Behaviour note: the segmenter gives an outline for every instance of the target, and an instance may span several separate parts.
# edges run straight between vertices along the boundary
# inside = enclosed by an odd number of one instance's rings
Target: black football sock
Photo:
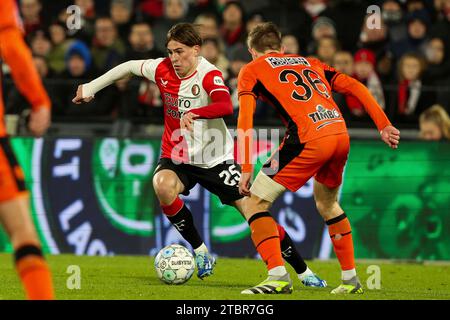
[[[195,249],[202,245],[203,241],[194,224],[192,214],[185,204],[184,204],[179,212],[172,216],[167,216],[167,217],[174,227],[178,230],[185,240],[189,242],[191,246]]]
[[[285,232],[284,237],[280,242],[281,246],[282,255],[285,260],[293,267],[297,274],[301,274],[307,270],[307,266],[305,262],[298,251],[296,249],[294,244],[292,240],[287,233],[288,232]]]

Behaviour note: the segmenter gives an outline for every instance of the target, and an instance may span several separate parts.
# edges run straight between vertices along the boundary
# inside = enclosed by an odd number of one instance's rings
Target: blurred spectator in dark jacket
[[[375,54],[376,66],[376,70],[378,75],[383,82],[389,81],[396,76],[395,63],[396,62],[390,48],[388,28],[382,17],[378,15],[377,18],[380,22],[380,26],[376,28],[372,28],[366,19],[362,26],[359,40],[358,47],[368,49]],[[377,14],[376,12],[372,16]]]
[[[446,46],[443,39],[438,37],[433,37],[427,42],[426,49],[426,55],[427,67],[423,76],[424,81],[436,87],[436,101],[450,111],[450,56],[448,52],[448,45]]]
[[[33,61],[39,75],[43,81],[43,84],[52,102],[52,115],[58,114],[61,109],[61,103],[58,96],[53,77],[53,72],[47,63],[45,57],[41,56],[33,55]],[[8,96],[6,103],[5,110],[7,114],[21,114],[25,111],[30,110],[31,107],[27,99],[25,99],[15,86],[13,86]]]
[[[75,41],[68,50],[66,54],[66,69],[61,77],[68,80],[60,83],[58,91],[63,108],[62,115],[75,117],[79,116],[83,116],[83,120],[87,120],[85,116],[106,116],[111,117],[116,110],[117,104],[121,101],[118,98],[118,89],[114,86],[110,86],[104,89],[96,95],[95,99],[90,104],[76,105],[71,101],[77,89],[78,85],[88,82],[95,77],[95,72],[93,72],[93,61],[88,47],[82,41]]]
[[[64,71],[65,67],[65,55],[68,49],[72,42],[72,40],[67,39],[66,34],[66,26],[59,22],[54,22],[49,27],[50,39],[52,43],[52,48],[48,54],[47,59],[49,65],[56,73],[60,73]]]
[[[220,31],[225,44],[225,52],[227,57],[231,59],[231,53],[235,47],[239,47],[240,45],[245,43],[246,38],[245,13],[241,4],[237,1],[230,1],[226,3],[226,4],[222,13],[222,23],[220,27]]]
[[[324,37],[331,37],[335,38],[337,37],[337,33],[336,28],[334,21],[327,17],[318,17],[314,22],[312,26],[312,36],[313,40],[318,40]]]
[[[194,21],[194,24],[198,25],[200,34],[203,39],[208,38],[219,38],[220,36],[219,28],[218,23],[217,17],[212,13],[206,13],[197,16]]]
[[[415,11],[408,14],[407,19],[407,35],[406,39],[393,43],[391,47],[394,54],[397,59],[407,53],[413,52],[419,54],[424,55],[427,37],[427,32],[431,22],[430,18],[425,9],[420,11]]]
[[[433,141],[450,141],[450,118],[448,114],[442,106],[438,105],[434,105],[421,113],[419,119],[419,123],[420,131],[419,136],[422,140]]]
[[[121,79],[116,84],[119,91],[122,92],[121,99],[126,99],[129,101],[137,101],[137,103],[130,104],[125,101],[121,104],[126,108],[120,110],[120,116],[124,118],[137,117],[151,117],[157,122],[162,119],[162,103],[157,85],[145,78],[134,77],[130,79]],[[143,22],[136,22],[131,27],[131,32],[129,36],[129,42],[131,47],[127,52],[124,61],[154,59],[164,57],[164,53],[155,47],[154,42],[154,38],[151,26],[147,23]]]
[[[155,44],[158,49],[165,52],[166,48],[165,46],[167,37],[167,33],[173,25],[182,22],[188,22],[184,20],[188,13],[188,0],[164,0],[163,15],[162,17],[156,20],[153,26],[153,31],[155,39]]]
[[[433,26],[431,31],[431,35],[443,38],[445,43],[449,43],[450,41],[450,1],[448,0],[444,0],[440,2],[440,10],[438,20]]]
[[[336,28],[337,38],[341,44],[342,49],[351,51],[352,52],[356,52],[358,40],[360,33],[361,27],[368,12],[369,1],[353,0],[334,0],[329,2],[329,7],[320,15],[328,17],[333,20]]]
[[[384,21],[388,28],[388,32],[390,41],[395,42],[402,41],[407,38],[407,26],[405,20],[405,15],[402,9],[402,6],[398,0],[384,0],[382,6],[382,17]]]
[[[128,42],[130,43],[130,47],[126,52],[124,61],[132,60],[149,59],[153,59],[165,56],[165,53],[156,48],[154,38],[152,27],[146,22],[137,22],[132,24],[129,36],[128,37]]]
[[[46,31],[42,29],[39,29],[30,34],[29,35],[29,41],[31,48],[33,54],[41,56],[47,57],[50,52],[52,48],[52,44]]]
[[[237,81],[238,75],[242,67],[252,60],[251,56],[247,49],[247,45],[241,44],[234,47],[231,52],[229,62],[228,78],[225,84],[229,87],[233,105],[236,111],[238,107],[237,85]]]
[[[450,57],[446,51],[445,44],[442,38],[437,37],[433,37],[427,41],[425,52],[425,56],[427,61],[426,75],[431,79],[432,78],[437,80],[448,79],[450,76],[450,72],[449,67]]]
[[[105,17],[101,17],[96,20],[95,25],[95,35],[91,49],[94,65],[97,71],[102,74],[106,72],[121,62],[125,53],[125,46],[122,40],[118,36],[116,27],[111,18]]]
[[[116,27],[118,31],[118,35],[122,41],[126,42],[128,38],[133,20],[134,7],[133,6],[133,0],[111,0],[110,9],[110,16]]]
[[[24,30],[26,36],[33,32],[37,31],[36,30],[45,28],[44,22],[41,16],[42,6],[41,2],[38,0],[20,0],[20,9],[22,16]]]
[[[391,109],[388,113],[392,116],[390,118],[400,122],[409,123],[417,123],[418,115],[431,104],[434,104],[436,100],[434,90],[426,83],[421,79],[426,66],[424,59],[419,55],[412,53],[406,53],[400,60],[398,66],[398,79],[397,90],[392,94],[396,94],[396,98],[391,99]]]
[[[265,20],[274,22],[279,27],[281,32],[284,34],[290,33],[295,35],[299,42],[301,48],[307,48],[311,38],[311,32],[313,21],[313,19],[305,9],[303,5],[303,1],[291,0],[270,0],[268,5],[259,7],[257,11],[261,13]],[[259,4],[259,0],[254,2]],[[255,11],[247,11],[251,13]]]
[[[307,46],[306,54],[312,54],[316,52],[318,43],[320,39],[325,38],[337,38],[337,34],[334,22],[330,18],[324,17],[320,17],[312,24],[311,37],[312,38],[309,42]]]

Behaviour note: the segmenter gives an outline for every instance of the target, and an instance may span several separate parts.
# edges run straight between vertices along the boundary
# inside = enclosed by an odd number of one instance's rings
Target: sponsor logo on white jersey
[[[215,85],[219,85],[223,86],[225,85],[223,79],[221,77],[217,76],[216,75],[213,79],[213,81]]]

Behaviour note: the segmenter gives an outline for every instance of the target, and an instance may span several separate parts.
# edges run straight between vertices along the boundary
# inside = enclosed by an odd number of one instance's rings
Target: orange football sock
[[[251,237],[256,249],[266,264],[268,270],[280,266],[284,266],[284,262],[281,253],[280,243],[277,225],[273,218],[271,217],[269,212],[262,212],[254,215],[248,220],[251,231]]]
[[[336,217],[327,221],[328,229],[333,245],[335,253],[338,259],[341,266],[341,271],[350,270],[355,268],[354,251],[350,222],[344,213]]]
[[[28,245],[19,248],[15,253],[16,261],[16,268],[25,290],[27,299],[32,300],[54,300],[54,291],[50,271],[46,262],[45,261],[39,248],[33,245]]]

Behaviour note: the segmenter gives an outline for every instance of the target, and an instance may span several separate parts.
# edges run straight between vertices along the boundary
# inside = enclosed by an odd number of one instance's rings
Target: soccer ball
[[[194,258],[190,251],[184,246],[176,244],[172,244],[167,246],[160,250],[155,259],[155,266],[156,272],[159,278],[160,279],[167,284],[182,284],[188,281],[192,276],[195,270],[195,263]]]

